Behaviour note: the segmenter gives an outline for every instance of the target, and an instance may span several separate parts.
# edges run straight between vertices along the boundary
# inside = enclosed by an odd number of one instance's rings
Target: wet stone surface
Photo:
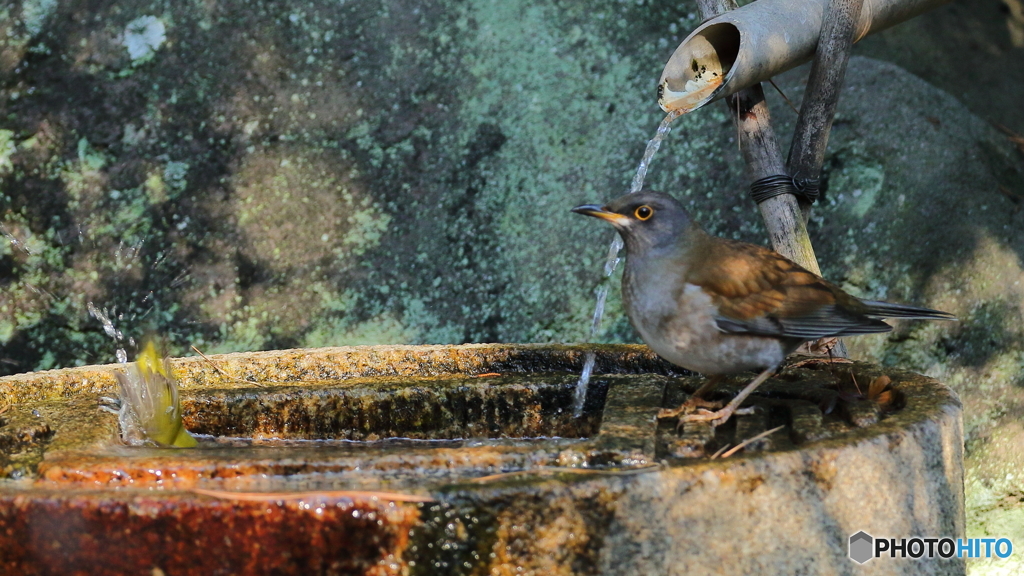
[[[712,489],[717,498],[735,483],[754,496],[761,485],[798,494],[799,489],[774,485],[807,465],[817,491],[819,503],[845,482],[834,464],[865,446],[891,446],[894,436],[910,455],[884,456],[877,479],[850,479],[854,485],[892,480],[891,474],[920,469],[935,504],[910,504],[920,524],[963,532],[959,402],[945,387],[924,378],[860,363],[797,362],[773,377],[744,405],[753,409],[718,428],[655,419],[659,410],[677,406],[704,381],[660,361],[643,346],[599,346],[596,375],[581,420],[570,416],[576,373],[588,348],[578,346],[470,345],[455,347],[367,347],[285,351],[177,360],[186,426],[199,437],[199,448],[188,450],[128,447],[117,442],[116,416],[99,410],[99,398],[113,392],[112,367],[94,367],[0,379],[0,458],[5,479],[0,482],[0,568],[29,574],[62,573],[70,566],[92,567],[97,574],[119,574],[158,567],[166,573],[306,574],[501,573],[521,568],[541,573],[631,573],[606,566],[607,555],[640,544],[672,547],[690,538],[678,528],[688,522],[664,514],[706,514],[686,495]],[[632,556],[631,570],[656,570],[670,553]],[[723,382],[709,399],[728,400],[748,379],[742,374]],[[191,558],[182,552],[189,541],[212,547],[221,559]],[[103,545],[131,533],[129,553]],[[746,513],[787,528],[766,509]],[[728,450],[777,427],[781,429],[747,444],[733,456]],[[751,556],[741,554],[729,564],[742,572]],[[54,559],[23,552],[61,549]],[[869,385],[883,374],[893,379],[888,387]]]
[[[710,456],[780,427],[776,432],[744,445],[744,452],[790,449],[812,441],[838,437],[855,429],[869,427],[884,417],[898,412],[906,403],[901,391],[895,390],[880,398],[870,397],[868,386],[871,381],[886,374],[880,368],[860,363],[851,363],[844,360],[815,359],[786,367],[760,387],[742,406],[747,413],[739,413],[717,429],[704,422],[689,422],[680,427],[672,419],[659,422],[659,442],[658,458],[686,458]],[[681,404],[704,382],[699,375],[666,381],[664,406],[671,407]],[[751,379],[752,375],[738,375],[721,384],[709,397],[724,405]]]
[[[314,482],[325,490],[364,484],[351,476],[354,471],[406,487],[420,484],[421,476],[452,479],[526,470],[533,466],[615,467],[652,465],[656,462],[711,456],[780,426],[781,430],[743,446],[746,453],[791,448],[869,426],[901,407],[898,391],[885,405],[867,397],[854,381],[852,364],[815,361],[779,372],[743,405],[751,413],[739,414],[717,429],[704,422],[678,426],[674,419],[655,420],[658,410],[682,404],[703,382],[702,377],[683,373],[603,375],[596,377],[581,419],[572,418],[571,407],[576,375],[570,372],[491,374],[484,375],[355,377],[341,381],[267,381],[257,386],[247,380],[229,380],[182,392],[184,425],[201,439],[199,451],[129,448],[116,442],[116,420],[98,411],[99,397],[68,403],[31,404],[11,410],[1,429],[11,464],[7,476],[41,476],[50,481],[115,485],[202,485],[205,478],[233,478],[232,486],[258,475],[264,488],[298,474],[323,476]],[[745,384],[749,375],[737,375],[722,383],[709,399],[725,403]],[[858,377],[866,383],[883,373],[858,364]],[[13,464],[20,459],[40,463],[36,471]]]
[[[570,437],[592,436],[597,433],[599,413],[607,387],[595,391],[585,418],[578,421],[565,408],[571,401],[575,381],[569,373],[542,375],[495,376],[486,378],[421,378],[395,377],[359,379],[345,382],[317,382],[237,390],[220,389],[199,391],[183,398],[186,427],[193,432],[213,436],[300,439],[337,439],[372,441],[387,438],[407,438],[428,440],[465,438]]]

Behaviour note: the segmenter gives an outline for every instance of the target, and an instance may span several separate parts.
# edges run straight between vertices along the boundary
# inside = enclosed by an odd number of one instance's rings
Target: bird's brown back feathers
[[[699,286],[709,295],[719,311],[718,325],[723,331],[811,339],[830,336],[890,331],[891,327],[881,321],[864,315],[860,301],[844,292],[839,288],[773,251],[761,246],[714,237],[700,232],[690,239],[686,282]]]

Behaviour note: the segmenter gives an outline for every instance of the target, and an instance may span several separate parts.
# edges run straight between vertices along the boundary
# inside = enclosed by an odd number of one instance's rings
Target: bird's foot
[[[698,409],[695,413],[680,415],[677,425],[677,429],[681,429],[686,423],[693,422],[708,422],[713,428],[724,424],[733,414],[744,415],[754,414],[755,408],[754,406],[743,408],[735,408],[730,405],[715,411],[704,409]]]
[[[706,400],[695,395],[692,396],[677,408],[673,409],[663,408],[657,415],[658,420],[676,418],[684,414],[693,413],[702,409],[706,411],[710,409],[717,410],[721,409],[725,405],[721,402]]]
[[[122,406],[122,401],[118,398],[103,396],[99,398],[99,409],[119,416]]]

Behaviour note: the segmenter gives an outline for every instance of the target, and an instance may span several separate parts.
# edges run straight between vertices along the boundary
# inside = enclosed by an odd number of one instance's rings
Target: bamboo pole
[[[788,173],[797,179],[810,180],[815,182],[819,179],[827,145],[854,38],[855,24],[860,18],[863,0],[831,0],[826,11],[821,33],[795,130],[788,158]],[[801,206],[805,223],[810,214],[811,206],[810,202],[802,202]]]
[[[854,39],[856,23],[860,20],[864,0],[831,0],[827,7],[815,56],[795,129],[788,159],[788,173],[795,178],[817,186],[837,105]],[[824,339],[818,344],[829,349],[836,356],[847,357],[848,353],[844,343],[839,339]],[[809,218],[812,206],[811,202],[801,202],[802,221],[806,223]]]
[[[727,101],[739,131],[740,145],[750,177],[754,182],[766,177],[787,173],[778,140],[772,127],[770,115],[760,83],[740,91]],[[797,199],[789,194],[783,194],[760,202],[759,209],[766,226],[772,246],[776,251],[816,274],[820,272]],[[698,0],[697,5],[703,19],[708,19],[735,8],[734,0]]]

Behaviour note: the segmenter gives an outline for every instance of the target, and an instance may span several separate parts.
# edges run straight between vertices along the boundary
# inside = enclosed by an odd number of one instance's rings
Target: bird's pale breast
[[[627,273],[623,283],[623,290],[630,293],[625,299],[628,316],[642,338],[658,355],[675,364],[703,374],[726,374],[774,366],[783,360],[788,352],[778,339],[725,333],[718,328],[715,322],[717,311],[709,295],[696,285],[684,282],[682,291],[672,286],[678,286],[668,274],[652,274],[643,279]]]

